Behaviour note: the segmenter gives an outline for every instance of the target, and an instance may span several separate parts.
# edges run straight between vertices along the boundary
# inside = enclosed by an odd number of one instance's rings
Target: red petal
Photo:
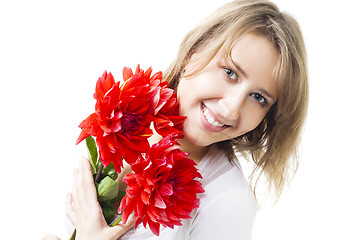
[[[159,208],[164,209],[166,208],[166,205],[159,193],[157,190],[154,194],[154,206]]]
[[[157,236],[159,236],[159,232],[160,224],[158,223],[154,223],[156,222],[149,221],[148,224],[152,232]]]
[[[158,79],[161,80],[162,78],[162,72],[160,71],[156,73],[151,77],[150,81],[152,82]],[[167,81],[166,84],[163,85],[163,87],[167,87]]]
[[[93,113],[79,124],[79,127],[82,128],[86,127],[90,125],[95,121],[98,116],[96,113]]]
[[[92,132],[91,132],[93,128],[92,126],[96,120],[97,120],[98,116],[97,114],[93,113],[79,124],[79,127],[82,128],[82,131],[79,136],[77,140],[76,139],[76,144],[80,143],[82,141],[89,136],[93,134]]]
[[[124,81],[125,81],[131,78],[133,75],[132,69],[128,67],[124,67],[123,70],[123,77]]]
[[[105,141],[111,152],[115,153],[118,146],[118,144],[115,134],[110,134],[112,135],[105,136]]]
[[[158,128],[165,127],[167,125],[173,126],[174,124],[165,116],[161,114],[158,114],[156,118],[154,118],[154,124],[155,122]]]
[[[106,71],[105,71],[103,76],[105,77],[105,92],[109,91],[114,85],[115,83],[115,81],[113,76],[110,71],[109,74],[106,74]]]
[[[78,144],[85,139],[91,135],[87,132],[89,131],[83,130],[82,130],[78,138],[75,143],[76,145]]]
[[[150,68],[152,67],[148,68],[144,74],[144,78],[150,79],[151,74],[152,72],[152,68]],[[138,66],[139,68],[139,65]]]
[[[149,200],[150,198],[150,194],[149,194],[144,191],[142,191],[141,194],[141,198],[145,205],[149,205],[150,201]]]
[[[135,74],[139,74],[140,72],[144,72],[142,71],[144,70],[140,69],[140,65],[138,63],[136,70],[135,69]]]
[[[121,121],[119,120],[115,121],[112,121],[109,128],[111,131],[112,132],[119,132],[117,131],[121,130],[122,124],[121,126]]]
[[[173,188],[171,184],[167,183],[165,184],[160,186],[159,190],[162,196],[169,196],[173,194]]]

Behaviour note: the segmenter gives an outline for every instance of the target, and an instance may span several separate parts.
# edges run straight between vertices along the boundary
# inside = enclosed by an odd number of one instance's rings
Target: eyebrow
[[[245,78],[248,78],[248,74],[242,69],[244,68],[241,68],[230,56],[230,63],[235,67],[237,71],[241,73]]]
[[[261,92],[269,98],[273,100],[275,102],[276,101],[275,97],[270,94],[270,93],[265,90],[265,89],[262,88],[258,90]]]

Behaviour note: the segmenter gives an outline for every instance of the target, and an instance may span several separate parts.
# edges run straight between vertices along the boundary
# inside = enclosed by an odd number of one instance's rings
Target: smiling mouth
[[[226,125],[219,122],[214,119],[214,117],[213,117],[211,112],[206,108],[204,104],[202,104],[203,116],[204,114],[205,118],[208,122],[209,123],[213,126],[216,127],[221,127],[219,128],[226,126]]]

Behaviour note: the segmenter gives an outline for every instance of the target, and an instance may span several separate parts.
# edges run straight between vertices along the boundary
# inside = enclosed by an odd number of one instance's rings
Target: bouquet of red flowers
[[[188,218],[192,210],[198,207],[199,200],[196,195],[204,191],[197,178],[202,178],[193,161],[187,157],[187,153],[180,151],[176,140],[183,137],[182,126],[186,117],[180,116],[176,95],[172,89],[168,88],[167,82],[163,82],[161,71],[152,75],[151,68],[143,72],[138,65],[135,73],[129,68],[123,68],[123,82],[115,82],[114,78],[111,73],[106,72],[98,79],[94,96],[96,100],[95,112],[81,122],[79,126],[82,130],[76,144],[86,139],[86,143],[89,151],[89,159],[95,179],[99,202],[102,208],[104,216],[108,224],[117,224],[121,219],[114,219],[116,212],[112,206],[113,202],[122,200],[118,212],[126,220],[133,211],[137,226],[142,221],[145,228],[148,225],[154,234],[159,235],[160,225],[172,228],[176,225],[181,225],[181,220]],[[126,193],[119,192],[116,179],[123,167],[123,160],[130,165],[133,172],[125,176],[123,180],[128,186]],[[164,138],[158,143],[150,146],[148,139],[153,133],[150,125],[153,124],[155,131]]]

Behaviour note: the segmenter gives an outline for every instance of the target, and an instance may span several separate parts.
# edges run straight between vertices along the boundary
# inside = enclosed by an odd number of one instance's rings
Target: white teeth
[[[218,127],[222,127],[225,125],[223,124],[222,124],[216,121],[213,117],[208,109],[203,106],[203,113],[208,122],[212,125]]]

